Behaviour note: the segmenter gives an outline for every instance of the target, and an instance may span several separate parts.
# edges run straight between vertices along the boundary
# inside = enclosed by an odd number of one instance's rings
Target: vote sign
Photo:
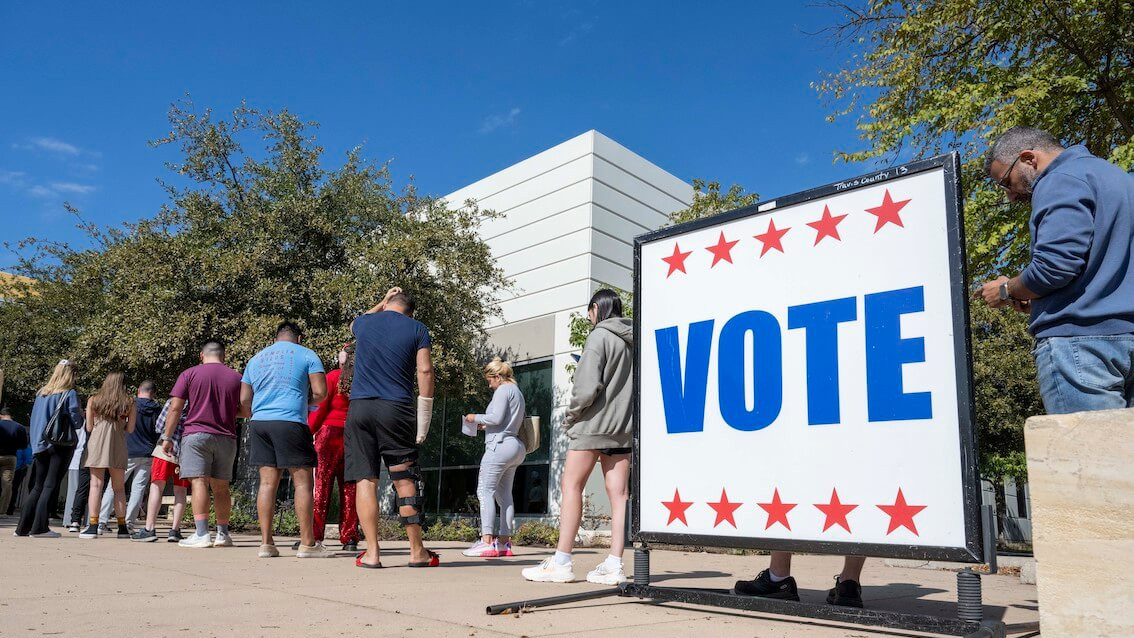
[[[638,374],[633,517],[634,530],[642,540],[882,556],[980,561],[979,502],[973,425],[957,157],[950,154],[636,237],[635,304]]]

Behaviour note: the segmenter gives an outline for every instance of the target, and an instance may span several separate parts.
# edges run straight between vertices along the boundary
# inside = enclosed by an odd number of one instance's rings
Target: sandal
[[[365,551],[360,553],[356,557],[356,561],[355,563],[356,567],[371,569],[379,569],[384,567],[380,562],[373,565],[362,562],[362,558],[366,553]]]
[[[412,561],[408,563],[408,567],[415,568],[436,567],[440,565],[440,555],[430,550],[426,550],[429,556],[429,559],[425,561],[414,562]]]

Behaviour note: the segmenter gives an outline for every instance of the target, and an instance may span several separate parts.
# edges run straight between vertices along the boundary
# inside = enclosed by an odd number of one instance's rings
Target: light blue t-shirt
[[[291,342],[279,341],[257,353],[248,363],[241,381],[253,388],[252,420],[262,421],[277,420],[306,424],[308,416],[308,404],[309,374],[322,373],[324,369],[318,357],[312,350]]]

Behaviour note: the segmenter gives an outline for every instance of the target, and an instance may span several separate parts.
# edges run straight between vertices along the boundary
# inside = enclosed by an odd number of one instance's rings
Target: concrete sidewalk
[[[519,568],[538,563],[550,550],[519,548],[517,557],[505,559],[469,559],[460,555],[462,544],[432,543],[443,559],[441,568],[409,569],[406,543],[384,543],[383,570],[356,569],[352,554],[325,560],[295,560],[289,539],[277,538],[283,558],[257,559],[258,536],[237,535],[235,548],[190,550],[166,542],[138,543],[110,538],[85,541],[66,531],[61,539],[13,538],[14,517],[0,517],[0,636],[225,636],[572,636],[788,636],[833,637],[878,635],[910,636],[919,634],[811,621],[795,622],[786,618],[673,604],[656,605],[628,599],[610,598],[507,616],[485,616],[485,605],[598,589],[586,582],[563,585],[524,582]],[[953,572],[887,567],[880,560],[867,563],[864,598],[869,608],[954,616],[955,576]],[[767,565],[767,557],[655,551],[652,555],[653,582],[664,585],[728,588],[737,577],[750,578]],[[1036,589],[1010,576],[984,576],[985,615],[1012,624],[1037,622]],[[842,563],[837,557],[799,557],[793,564],[804,601],[821,603]],[[576,574],[581,577],[606,555],[602,550],[583,550],[576,555]]]

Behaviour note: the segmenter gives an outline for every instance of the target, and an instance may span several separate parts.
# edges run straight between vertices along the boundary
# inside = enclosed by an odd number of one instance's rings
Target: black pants
[[[33,468],[34,483],[23,506],[16,530],[17,535],[37,534],[49,531],[49,515],[52,508],[51,499],[56,495],[60,482],[70,463],[74,448],[60,448],[52,445],[48,450],[34,455]]]
[[[86,468],[80,468],[78,472],[79,476],[72,507],[72,511],[68,514],[69,518],[64,517],[66,522],[78,522],[80,526],[85,527],[88,521],[88,504],[90,485],[90,470]],[[109,479],[106,484],[109,485]]]

